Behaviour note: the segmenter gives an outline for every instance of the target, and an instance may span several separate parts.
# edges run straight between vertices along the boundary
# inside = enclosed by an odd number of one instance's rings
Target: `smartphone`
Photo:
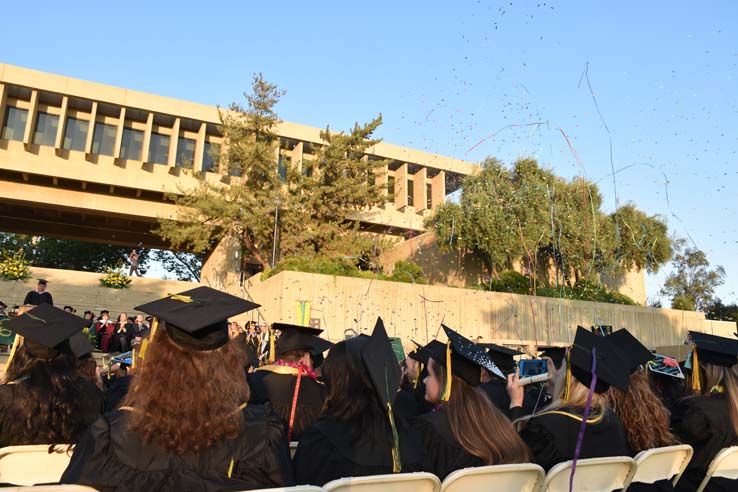
[[[520,360],[518,363],[519,384],[524,385],[544,381],[550,378],[547,367],[547,361],[542,359],[531,359],[527,360]]]

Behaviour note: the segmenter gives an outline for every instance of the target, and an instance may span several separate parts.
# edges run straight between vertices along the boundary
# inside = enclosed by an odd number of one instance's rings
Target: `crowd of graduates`
[[[455,470],[486,465],[535,462],[547,470],[562,461],[609,456],[632,456],[643,450],[685,442],[694,448],[694,457],[676,487],[679,492],[696,490],[714,456],[723,448],[738,444],[738,340],[690,331],[690,354],[672,376],[650,370],[655,356],[624,328],[608,335],[578,327],[572,345],[532,355],[545,361],[547,380],[524,385],[516,360],[527,355],[506,347],[473,342],[445,325],[446,342],[435,340],[417,347],[400,362],[380,318],[371,332],[333,344],[320,336],[321,330],[277,322],[259,344],[266,356],[260,363],[252,339],[229,326],[228,319],[259,306],[204,286],[134,308],[154,317],[149,337],[142,348],[120,359],[121,370],[108,374],[104,393],[96,382],[96,365],[81,330],[89,322],[46,303],[4,323],[4,327],[22,336],[0,386],[0,446],[31,444],[70,445],[71,461],[60,482],[88,485],[101,491],[196,490],[243,490],[304,484],[321,485],[338,478],[427,470],[442,479]],[[708,492],[738,491],[738,481],[711,479]],[[675,490],[670,481],[631,485],[630,490]],[[299,443],[292,457],[289,443]]]

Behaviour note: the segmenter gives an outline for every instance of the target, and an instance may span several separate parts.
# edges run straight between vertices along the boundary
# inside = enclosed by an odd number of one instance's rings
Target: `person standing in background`
[[[142,277],[138,269],[139,260],[139,256],[136,250],[132,249],[128,257],[130,264],[129,272],[129,276],[131,276],[135,273],[137,276]]]
[[[28,292],[24,300],[23,304],[28,305],[32,305],[49,304],[53,306],[53,299],[50,293],[46,291],[47,283],[46,279],[38,279],[37,290]]]

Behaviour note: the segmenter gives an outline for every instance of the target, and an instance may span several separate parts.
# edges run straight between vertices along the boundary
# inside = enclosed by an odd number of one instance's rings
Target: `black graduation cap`
[[[571,364],[570,369],[573,376],[588,388],[592,382],[593,353],[595,348],[596,360],[595,372],[597,376],[597,381],[594,392],[603,393],[612,385],[624,392],[628,389],[630,359],[619,352],[607,338],[595,335],[582,327],[578,327],[574,341],[569,354]]]
[[[325,345],[320,341],[319,336],[324,330],[320,329],[284,323],[272,323],[272,330],[279,330],[281,334],[275,343],[276,351],[277,355],[283,354],[293,350],[302,350],[314,353],[316,348]],[[320,351],[321,354],[325,349]]]
[[[424,346],[420,346],[417,342],[413,342],[419,347],[414,354],[408,356],[424,365],[426,368],[428,364],[428,360],[432,355],[434,353],[442,353],[445,349],[446,345],[437,340],[433,340]]]
[[[689,336],[696,348],[699,362],[712,364],[727,367],[732,367],[738,363],[738,340],[730,338],[722,337],[700,332],[693,331],[689,331]]]
[[[37,279],[37,282],[38,284],[47,285],[47,283],[48,283],[46,279]]]
[[[77,358],[80,359],[92,353],[94,347],[85,334],[81,330],[71,336],[69,340],[69,344],[72,351]]]
[[[314,339],[314,344],[311,353],[313,369],[316,369],[322,365],[324,361],[324,352],[330,349],[334,344],[328,340],[315,336]]]
[[[611,343],[624,355],[631,361],[628,368],[630,374],[634,373],[639,367],[654,359],[654,354],[649,350],[625,328],[624,328],[607,336],[606,339]]]
[[[165,323],[167,333],[176,344],[186,349],[198,351],[214,350],[225,345],[229,341],[228,326],[228,318],[235,315],[252,310],[261,306],[252,302],[208,287],[202,286],[157,300],[134,308],[136,310],[152,315]]]
[[[538,357],[549,357],[553,361],[556,368],[560,368],[566,355],[567,347],[549,346],[551,347],[538,347],[542,349],[542,351]]]
[[[48,359],[55,357],[61,352],[69,349],[68,339],[88,325],[88,321],[49,304],[42,304],[19,316],[5,322],[4,327],[24,337],[24,344],[31,353],[38,357]]]
[[[523,354],[523,352],[499,345],[490,343],[483,343],[477,345],[487,349],[487,353],[490,358],[502,371],[509,372],[513,371],[515,367],[515,362],[514,357]]]

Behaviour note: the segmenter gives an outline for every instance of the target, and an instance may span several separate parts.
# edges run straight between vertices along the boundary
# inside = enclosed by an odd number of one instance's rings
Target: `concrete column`
[[[394,201],[396,209],[400,210],[407,206],[407,183],[408,167],[407,163],[403,163],[395,172],[394,191],[395,194]]]
[[[388,167],[386,163],[384,165],[374,168],[372,172],[374,173],[375,180],[375,184],[380,190],[381,196],[387,197],[388,193],[387,187],[388,179]],[[363,157],[368,159],[368,155]]]
[[[98,106],[98,101],[93,101],[91,110],[89,127],[85,147],[85,154],[88,156],[92,154],[92,150],[95,128]]]
[[[63,96],[57,131],[54,148],[57,153],[62,149],[67,116],[68,112],[68,96]]]
[[[295,167],[299,173],[302,173],[302,166],[304,147],[304,143],[300,140],[292,151],[292,163]]]
[[[176,166],[177,151],[178,147],[178,143],[180,128],[180,119],[178,116],[175,120],[170,138],[169,152],[168,159],[168,166],[171,168]],[[194,170],[194,161],[192,164]]]
[[[206,136],[206,132],[207,124],[204,122],[202,122],[196,138],[195,147],[194,159],[193,166],[193,171],[202,171],[204,162],[204,152]]]
[[[149,151],[151,136],[153,129],[153,122],[154,114],[149,111],[147,118],[146,126],[143,139],[142,148],[142,154],[141,158],[142,162],[147,163],[149,162]]]
[[[32,143],[32,139],[33,133],[35,126],[37,117],[38,101],[38,91],[32,90],[31,98],[27,121],[24,133],[23,143],[27,147]]]
[[[126,112],[126,107],[121,107],[120,113],[116,135],[116,139],[114,151],[114,158],[116,159],[120,158],[122,142],[124,128],[125,124]]]
[[[426,182],[427,172],[427,168],[423,167],[413,176],[413,196],[414,208],[416,212],[421,212],[427,208]]]
[[[213,288],[231,293],[238,293],[242,259],[241,245],[236,237],[228,236],[221,240],[203,264],[201,271],[201,284],[209,286]]]
[[[445,171],[441,170],[437,175],[433,177],[431,185],[432,189],[431,197],[432,201],[432,209],[434,209],[441,204],[445,202]]]
[[[4,126],[4,121],[7,104],[7,90],[5,84],[0,83],[0,135]]]

